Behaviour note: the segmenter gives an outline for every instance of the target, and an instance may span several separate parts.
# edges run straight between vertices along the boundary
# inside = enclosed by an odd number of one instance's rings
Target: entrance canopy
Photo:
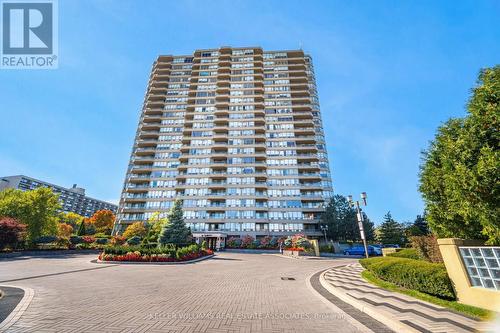
[[[217,250],[219,250],[225,248],[225,242],[227,235],[227,234],[219,232],[193,232],[192,234],[197,244],[201,244],[204,241],[206,241],[207,245],[210,249]]]
[[[227,236],[227,234],[219,232],[193,232],[192,234],[194,238],[226,238]]]

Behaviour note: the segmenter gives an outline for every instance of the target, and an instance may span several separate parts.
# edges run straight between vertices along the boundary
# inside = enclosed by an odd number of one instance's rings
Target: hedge
[[[54,236],[42,236],[36,239],[35,239],[34,243],[39,244],[47,244],[56,242],[58,239],[58,237]]]
[[[108,238],[96,238],[95,243],[97,244],[104,245],[108,243]]]
[[[176,252],[176,248],[173,246],[168,245],[168,246],[152,248],[148,248],[141,246],[108,246],[104,247],[104,253],[107,254],[120,255],[124,255],[129,252],[133,252],[138,251],[145,255],[160,254],[168,254],[172,257],[175,257]]]
[[[417,250],[409,248],[410,249],[403,249],[400,251],[388,254],[387,256],[393,257],[397,257],[413,259],[418,260],[423,259],[419,254],[417,251]]]
[[[407,258],[389,257],[380,257],[376,258],[362,259],[360,261],[362,266],[381,279],[395,284],[402,287],[415,290],[449,300],[454,300],[455,296],[452,284],[447,274],[446,267],[442,264],[432,263],[422,260],[416,260]]]
[[[141,246],[108,246],[104,247],[103,252],[104,254],[119,255],[124,255],[128,253],[137,251],[144,255],[151,255],[168,254],[170,258],[175,258],[180,259],[183,257],[192,253],[196,253],[200,251],[201,247],[196,244],[192,244],[188,246],[176,248],[173,244],[168,244],[165,246],[153,248],[149,248]]]
[[[83,238],[80,236],[70,236],[69,241],[70,239],[71,244],[75,245],[83,243]]]
[[[131,245],[132,246],[139,245],[141,242],[141,237],[137,236],[134,236],[127,239],[127,244]]]

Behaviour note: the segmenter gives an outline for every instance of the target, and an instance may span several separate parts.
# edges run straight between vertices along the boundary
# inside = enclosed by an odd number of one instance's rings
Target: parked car
[[[396,244],[384,244],[383,243],[382,248],[400,248],[400,245]]]
[[[382,252],[382,245],[378,244],[374,244],[372,245],[371,245],[374,249],[376,255],[380,255],[384,254]]]
[[[354,246],[345,250],[344,251],[344,255],[365,255],[365,251],[364,246]],[[368,255],[377,255],[373,246],[368,246]]]

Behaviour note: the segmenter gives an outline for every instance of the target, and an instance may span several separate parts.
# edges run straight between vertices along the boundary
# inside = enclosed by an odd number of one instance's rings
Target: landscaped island
[[[122,262],[126,261],[135,262],[181,262],[194,260],[206,256],[213,255],[213,251],[209,249],[205,249],[195,243],[191,245],[177,248],[173,245],[169,245],[161,247],[148,248],[139,246],[113,246],[105,247],[102,252],[98,257],[99,260],[104,261],[118,261]]]

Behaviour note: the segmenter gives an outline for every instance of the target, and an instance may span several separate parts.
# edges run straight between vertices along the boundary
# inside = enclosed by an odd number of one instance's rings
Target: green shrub
[[[146,248],[156,248],[158,247],[158,243],[154,242],[149,242],[147,238],[144,238],[141,243],[141,247]]]
[[[57,242],[58,238],[59,237],[53,236],[42,236],[36,239],[35,239],[34,243],[39,244],[47,244]]]
[[[176,251],[174,247],[170,246],[166,246],[149,248],[140,246],[107,246],[102,250],[106,254],[120,255],[124,255],[130,252],[140,251],[139,252],[144,255],[159,254],[169,254],[170,257],[175,257]]]
[[[377,258],[361,259],[360,262],[362,266],[381,279],[395,284],[401,287],[415,290],[445,299],[455,299],[455,295],[453,289],[452,284],[447,274],[446,268],[443,264],[433,263],[421,260],[417,260],[405,258],[391,257],[379,257]]]
[[[70,242],[69,238],[63,237],[58,237],[56,244],[58,248],[68,249],[71,243]]]
[[[432,262],[438,263],[442,263],[443,261],[439,248],[436,237],[432,235],[427,236],[414,236],[410,238],[411,243],[412,247],[416,250],[420,257]]]
[[[407,249],[403,249],[400,251],[388,254],[387,256],[393,257],[397,257],[413,259],[418,260],[423,259],[415,249],[411,249],[409,248]]]
[[[91,248],[89,244],[85,243],[80,243],[76,245],[75,248],[76,249],[89,249]]]
[[[128,239],[127,240],[127,244],[130,245],[139,245],[141,241],[141,237],[137,236],[134,236]]]
[[[330,244],[326,245],[321,245],[319,246],[320,252],[329,253],[334,253],[334,249],[332,245]]]
[[[97,244],[104,245],[108,243],[108,238],[96,238],[95,243]]]
[[[85,224],[84,223],[84,227],[85,235],[94,235],[96,233],[96,229],[94,225],[89,223]],[[82,234],[81,236],[83,236]]]
[[[121,255],[125,254],[129,252],[139,251],[141,248],[137,246],[124,246],[120,245],[112,246],[114,245],[109,245],[104,247],[103,252],[106,254],[110,254]]]
[[[110,235],[102,232],[100,232],[93,235],[96,238],[104,238],[109,239],[113,237],[113,236]]]
[[[180,259],[181,258],[188,254],[192,253],[196,253],[199,252],[200,248],[199,245],[195,244],[193,244],[188,246],[179,248],[176,251],[176,258]]]
[[[141,253],[141,255],[166,254],[171,258],[177,258],[179,259],[184,257],[187,255],[196,253],[197,254],[200,250],[200,246],[196,244],[192,244],[188,246],[176,248],[175,244],[167,244],[162,246],[156,247],[147,247],[135,245],[133,246],[128,245],[120,246],[116,246],[108,245],[103,248],[103,253],[113,255],[124,255],[130,252],[135,252],[137,251]]]
[[[70,236],[69,240],[71,244],[75,245],[83,243],[83,238],[80,236]]]

